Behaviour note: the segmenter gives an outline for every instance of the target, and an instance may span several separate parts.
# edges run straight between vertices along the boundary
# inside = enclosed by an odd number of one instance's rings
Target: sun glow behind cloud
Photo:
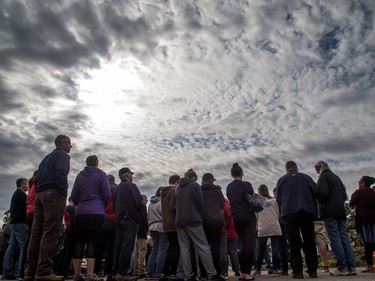
[[[101,68],[93,70],[85,74],[77,81],[80,90],[79,94],[79,98],[83,103],[84,109],[84,113],[90,117],[93,130],[97,130],[112,131],[117,130],[121,127],[121,123],[125,121],[129,118],[134,118],[141,113],[139,108],[136,103],[137,98],[144,90],[144,85],[140,73],[142,67],[138,61],[134,60],[125,60],[123,61],[116,61],[103,64]]]

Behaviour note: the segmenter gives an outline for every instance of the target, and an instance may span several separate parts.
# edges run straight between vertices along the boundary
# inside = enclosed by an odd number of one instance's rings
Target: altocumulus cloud
[[[98,154],[102,170],[117,175],[119,167],[128,166],[135,171],[135,180],[142,192],[151,196],[157,187],[166,183],[170,174],[180,174],[192,167],[201,175],[212,171],[223,189],[230,180],[229,170],[233,162],[239,162],[245,170],[245,178],[256,186],[265,182],[271,189],[283,172],[286,160],[294,159],[303,171],[317,179],[312,165],[319,160],[326,160],[352,192],[356,187],[358,178],[365,174],[373,175],[375,133],[373,128],[375,96],[374,91],[374,21],[375,3],[371,1],[218,1],[14,1],[7,0],[0,3],[0,153],[0,210],[7,210],[17,177],[30,177],[45,154],[52,150],[55,136],[61,133],[71,136],[73,145],[71,157],[70,189],[78,172],[84,167],[85,159],[89,154]]]

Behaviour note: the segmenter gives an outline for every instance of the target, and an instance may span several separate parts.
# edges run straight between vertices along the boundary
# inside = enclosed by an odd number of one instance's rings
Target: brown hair
[[[234,163],[232,166],[231,170],[230,170],[232,177],[242,177],[243,175],[243,171],[241,167],[240,167],[238,163]]]

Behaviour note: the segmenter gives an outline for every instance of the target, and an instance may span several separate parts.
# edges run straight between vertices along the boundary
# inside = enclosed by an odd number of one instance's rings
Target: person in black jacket
[[[192,267],[191,258],[192,251],[190,247],[192,243],[199,258],[200,258],[210,280],[217,280],[219,278],[213,264],[210,248],[204,233],[202,217],[203,201],[202,190],[197,182],[197,175],[193,169],[189,169],[179,183],[175,191],[176,201],[176,222],[177,232],[180,248],[180,252],[181,260],[185,275],[187,280],[195,281],[195,274]]]
[[[346,225],[346,215],[344,203],[347,198],[346,189],[339,177],[331,171],[327,163],[323,161],[318,161],[315,166],[316,172],[320,175],[317,183],[318,187],[318,200],[320,204],[321,216],[323,218],[327,233],[330,240],[332,249],[337,261],[336,266],[336,270],[330,274],[334,276],[356,275],[355,261]]]
[[[220,259],[220,250],[221,238],[224,225],[224,216],[222,211],[224,208],[224,197],[221,190],[220,186],[214,184],[215,179],[212,173],[205,173],[202,178],[202,186],[201,184],[203,199],[203,208],[202,213],[203,227],[205,235],[210,247],[213,261],[217,274],[221,274]],[[207,277],[203,265],[200,261],[201,276],[202,278]],[[226,272],[222,272],[223,275]]]
[[[148,229],[147,210],[147,206],[148,199],[146,195],[142,193],[143,203],[141,208],[140,223],[137,234],[137,239],[135,248],[134,261],[134,269],[133,276],[137,276],[140,278],[144,278],[146,275],[146,259],[145,259],[147,251],[147,239]]]
[[[2,273],[3,273],[1,280],[10,280],[15,279],[19,277],[23,278],[23,267],[25,259],[26,246],[29,236],[29,228],[26,222],[26,200],[27,196],[25,192],[27,191],[28,185],[28,179],[24,178],[20,178],[16,180],[17,188],[13,195],[11,200],[10,211],[10,224],[9,226],[11,233],[8,247],[4,257]],[[16,263],[15,267],[12,266],[13,262],[13,258],[15,258],[15,251],[18,244],[19,248],[19,254],[18,263]]]

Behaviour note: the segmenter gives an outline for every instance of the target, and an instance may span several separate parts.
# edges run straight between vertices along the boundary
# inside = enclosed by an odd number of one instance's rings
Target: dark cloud
[[[346,182],[357,182],[357,173],[371,173],[374,136],[372,132],[374,95],[374,5],[368,1],[319,2],[297,1],[242,1],[237,2],[165,1],[154,2],[134,1],[5,1],[0,2],[0,148],[0,189],[8,200],[0,201],[0,210],[7,210],[16,178],[23,176],[29,177],[44,156],[54,148],[53,141],[57,134],[68,134],[72,140],[70,188],[89,154],[97,154],[103,171],[117,175],[119,167],[128,166],[135,171],[135,183],[149,196],[154,194],[155,188],[166,183],[171,174],[180,174],[192,167],[202,174],[207,171],[213,172],[224,190],[231,178],[228,170],[235,161],[244,166],[246,178],[256,187],[262,182],[272,187],[284,171],[284,162],[293,158],[302,168],[316,176],[312,168],[317,158],[327,157]]]

